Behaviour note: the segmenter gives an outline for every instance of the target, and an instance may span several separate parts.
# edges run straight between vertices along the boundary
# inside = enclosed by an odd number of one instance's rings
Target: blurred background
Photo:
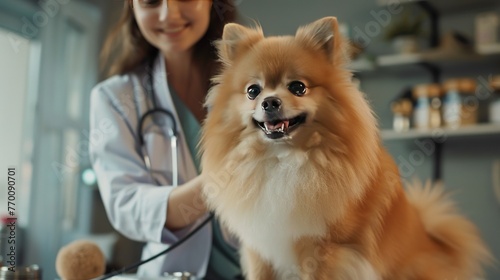
[[[236,0],[242,23],[260,22],[266,35],[293,35],[297,27],[325,16],[336,16],[342,25],[341,31],[352,40],[354,80],[365,93],[379,119],[382,139],[399,166],[403,178],[409,180],[415,177],[442,180],[453,195],[463,213],[475,223],[496,258],[500,258],[500,3],[494,0],[420,1],[363,0],[349,1],[312,0]],[[42,267],[45,279],[56,279],[55,258],[60,247],[78,238],[87,238],[95,241],[106,254],[109,269],[117,268],[138,260],[142,244],[128,240],[114,231],[108,222],[89,163],[88,150],[89,141],[98,141],[100,135],[88,129],[89,99],[91,88],[104,77],[100,71],[98,54],[107,31],[116,20],[123,5],[122,0],[0,0],[0,215],[4,224],[9,222],[8,217],[16,217],[16,261],[18,266],[36,264]],[[487,279],[500,279],[500,268],[488,268]],[[0,242],[0,253],[5,252],[7,228],[3,226]]]

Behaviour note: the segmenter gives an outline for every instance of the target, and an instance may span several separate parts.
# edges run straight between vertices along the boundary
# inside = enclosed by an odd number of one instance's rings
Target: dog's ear
[[[259,41],[264,38],[264,36],[261,27],[257,25],[257,26],[253,28],[249,28],[235,23],[227,23],[224,27],[222,39],[217,42],[217,46],[218,52],[220,58],[224,64],[229,65],[234,60],[238,53],[247,49]]]
[[[339,31],[337,17],[325,17],[305,26],[299,28],[296,33],[295,37],[303,44],[307,46],[324,52],[332,63],[344,65],[349,62],[348,51],[348,44]]]

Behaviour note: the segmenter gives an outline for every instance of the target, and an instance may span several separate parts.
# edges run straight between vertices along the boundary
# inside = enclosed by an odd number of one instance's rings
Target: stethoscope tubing
[[[143,133],[143,129],[146,119],[154,114],[163,114],[168,116],[171,121],[172,126],[169,130],[169,136],[171,145],[172,165],[172,186],[178,186],[178,164],[177,141],[177,126],[174,117],[172,113],[162,108],[153,108],[145,113],[140,119],[139,122],[138,127],[139,143],[141,147],[144,160],[146,167],[149,172],[151,177],[153,178],[151,159],[150,158],[146,148],[145,147],[145,142]]]
[[[114,272],[109,273],[96,280],[104,280],[124,273],[134,269],[161,256],[169,252],[177,247],[183,243],[202,228],[204,226],[213,218],[214,214],[210,213],[208,217],[189,233],[166,249],[147,259],[138,262],[123,268]]]

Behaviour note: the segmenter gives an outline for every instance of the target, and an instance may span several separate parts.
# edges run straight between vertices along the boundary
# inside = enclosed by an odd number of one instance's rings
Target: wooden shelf
[[[442,67],[447,67],[470,63],[485,63],[500,62],[500,44],[493,45],[485,46],[477,49],[477,53],[473,52],[466,53],[462,52],[450,52],[446,53],[442,52],[432,52],[408,54],[394,54],[378,56],[374,62],[366,59],[360,60],[354,60],[351,64],[349,68],[356,72],[368,72],[385,68],[416,65],[424,63],[430,64]]]
[[[426,53],[404,54],[386,55],[377,57],[377,65],[380,67],[401,66],[408,65],[414,65],[420,63],[429,63],[443,66],[448,65],[454,64],[474,62],[478,62],[486,60],[486,56],[484,56],[474,53],[447,53],[430,52]]]
[[[349,68],[350,69],[355,72],[358,72],[371,71],[375,70],[376,66],[375,62],[366,58],[359,58],[361,59],[356,59],[352,61],[351,62]]]
[[[404,132],[397,132],[393,130],[389,129],[381,131],[381,138],[384,140],[397,140],[412,139],[423,138],[462,137],[469,136],[492,135],[500,135],[500,123],[496,124],[486,123],[488,124],[480,124],[461,127],[455,129],[449,128],[427,129],[423,130],[419,129],[412,129],[408,131]]]
[[[452,1],[448,0],[426,0],[428,1],[420,0],[408,0],[397,2],[393,0],[376,0],[377,4],[381,6],[387,6],[395,3],[406,4],[417,4],[420,2],[426,2],[433,6],[439,11],[444,11],[448,12],[461,11],[476,7],[485,6],[490,6],[496,4],[496,0],[456,0]]]
[[[422,62],[422,55],[420,54],[393,54],[389,55],[384,55],[377,57],[377,65],[382,66],[380,67],[391,66],[395,66],[411,64],[415,64],[421,62]]]

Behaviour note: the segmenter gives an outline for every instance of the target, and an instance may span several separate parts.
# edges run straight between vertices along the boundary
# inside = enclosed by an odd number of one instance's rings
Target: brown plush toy
[[[66,280],[87,280],[95,278],[104,274],[105,270],[105,258],[99,247],[91,241],[83,240],[77,240],[65,246],[60,249],[56,259],[56,271],[61,279]]]

